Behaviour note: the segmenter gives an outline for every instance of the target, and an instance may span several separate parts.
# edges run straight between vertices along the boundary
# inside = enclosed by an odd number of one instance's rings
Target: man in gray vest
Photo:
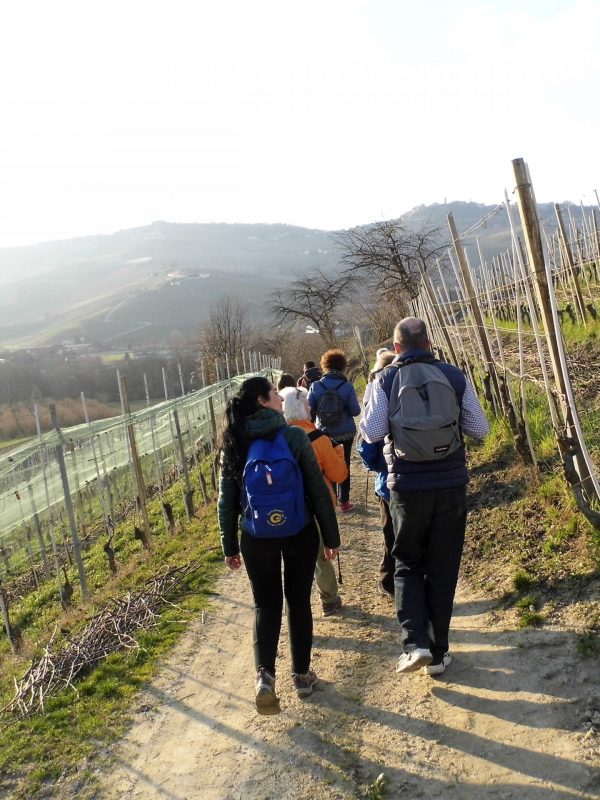
[[[403,650],[396,669],[398,673],[412,672],[422,668],[430,675],[442,674],[450,662],[448,637],[454,597],[464,542],[466,522],[466,486],[468,482],[463,433],[481,439],[489,432],[489,425],[472,387],[458,367],[437,360],[432,354],[425,323],[418,318],[408,317],[397,323],[394,332],[395,359],[374,381],[370,400],[360,424],[361,435],[370,443],[385,439],[384,452],[388,466],[388,486],[390,490],[390,509],[395,537],[392,554],[396,562],[394,581],[396,610],[401,630]]]

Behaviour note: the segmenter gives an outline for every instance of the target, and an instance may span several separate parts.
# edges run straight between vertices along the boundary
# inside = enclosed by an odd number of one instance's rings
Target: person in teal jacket
[[[257,671],[256,704],[260,713],[278,713],[279,701],[275,691],[275,663],[282,619],[283,599],[285,593],[290,644],[293,682],[299,697],[309,696],[318,678],[310,667],[313,627],[310,595],[320,539],[313,518],[318,520],[327,559],[334,559],[339,551],[340,541],[338,525],[333,503],[307,435],[301,428],[287,426],[282,413],[282,401],[274,385],[263,377],[253,377],[243,382],[237,395],[231,398],[226,405],[221,440],[221,467],[218,504],[218,515],[222,547],[226,563],[231,570],[239,569],[243,559],[251,585],[255,606],[253,636],[255,666]],[[282,429],[289,448],[302,473],[308,523],[298,534],[286,537],[258,538],[246,530],[242,507],[245,501],[242,476],[250,443],[256,439],[273,439]],[[282,558],[284,565],[283,587],[281,568]]]

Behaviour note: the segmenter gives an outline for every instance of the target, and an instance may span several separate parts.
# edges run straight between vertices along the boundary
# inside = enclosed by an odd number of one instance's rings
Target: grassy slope
[[[159,533],[164,527],[158,501],[152,504],[152,523],[155,533],[153,552],[145,553],[133,538],[133,519],[121,525],[113,540],[120,571],[115,578],[110,576],[107,559],[101,548],[104,540],[97,542],[88,553],[86,567],[92,598],[87,605],[74,608],[68,615],[63,614],[55,599],[55,584],[47,583],[12,607],[12,616],[25,632],[22,650],[18,658],[10,654],[6,638],[0,639],[0,705],[5,705],[13,694],[13,678],[23,674],[31,657],[38,656],[57,622],[62,631],[74,634],[94,614],[105,607],[110,598],[140,588],[145,581],[164,567],[199,562],[200,568],[172,599],[178,607],[166,607],[157,626],[136,636],[141,649],[112,655],[77,683],[79,696],[68,690],[46,702],[46,714],[26,719],[3,719],[0,729],[0,787],[9,789],[11,798],[31,798],[44,795],[44,788],[62,775],[83,769],[82,778],[86,780],[85,765],[98,748],[121,735],[128,721],[128,709],[137,690],[152,678],[162,655],[172,647],[191,620],[207,603],[212,582],[222,562],[213,504],[201,508],[192,522],[184,521],[180,486],[175,486],[166,494],[180,521],[180,530],[174,535]]]
[[[503,606],[514,608],[523,626],[557,622],[567,610],[579,617],[579,624],[596,643],[592,647],[600,652],[600,604],[594,601],[600,580],[600,531],[594,529],[577,509],[572,493],[562,475],[562,469],[557,462],[547,462],[538,470],[523,464],[514,453],[507,428],[500,422],[495,424],[491,435],[484,445],[470,447],[471,483],[469,489],[469,518],[462,572],[468,582],[491,595],[501,595]]]

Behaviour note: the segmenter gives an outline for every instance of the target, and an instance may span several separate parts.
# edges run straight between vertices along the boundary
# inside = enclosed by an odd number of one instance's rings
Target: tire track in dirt
[[[472,595],[465,584],[460,586],[451,635],[453,663],[439,679],[417,674],[399,676],[393,671],[400,647],[392,602],[375,591],[381,539],[375,498],[369,496],[367,512],[362,508],[341,518],[344,614],[323,619],[315,596],[315,641],[313,665],[322,680],[318,692],[303,702],[294,695],[290,678],[286,633],[281,637],[278,683],[282,712],[274,717],[259,716],[254,709],[250,590],[244,572],[225,574],[219,582],[215,602],[203,621],[197,620],[140,701],[128,735],[96,772],[103,788],[93,796],[104,799],[163,798],[170,800],[348,799],[367,796],[367,788],[384,772],[387,798],[445,797],[454,800],[551,800],[600,797],[599,733],[584,726],[586,715],[600,707],[599,671],[596,661],[581,661],[574,651],[573,631],[567,624],[535,630],[515,629],[507,615],[495,611],[491,599]],[[355,462],[353,498],[365,498],[365,475]]]

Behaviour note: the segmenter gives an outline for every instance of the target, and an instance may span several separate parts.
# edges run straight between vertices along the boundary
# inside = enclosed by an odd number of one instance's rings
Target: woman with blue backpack
[[[221,460],[218,512],[222,546],[227,566],[234,571],[240,567],[243,558],[251,585],[255,605],[253,639],[256,674],[256,706],[260,713],[278,713],[279,701],[275,691],[275,663],[282,619],[283,600],[285,595],[291,654],[292,680],[299,698],[308,696],[319,679],[310,667],[313,627],[310,595],[320,539],[313,517],[318,519],[327,558],[332,559],[338,554],[340,542],[338,525],[332,501],[306,433],[299,428],[287,426],[282,413],[282,401],[274,385],[262,376],[244,380],[238,392],[226,405],[220,446]],[[283,586],[281,568],[282,559],[284,566]]]
[[[350,461],[353,442],[357,432],[354,418],[361,413],[361,408],[353,385],[347,379],[344,374],[347,364],[346,355],[340,349],[330,349],[322,355],[320,364],[324,374],[321,379],[311,384],[308,397],[308,401],[316,418],[317,427],[325,432],[338,443],[343,444],[345,461],[348,468],[348,477],[341,483],[334,487],[339,501],[341,512],[350,512],[354,505],[349,501],[350,491]]]

